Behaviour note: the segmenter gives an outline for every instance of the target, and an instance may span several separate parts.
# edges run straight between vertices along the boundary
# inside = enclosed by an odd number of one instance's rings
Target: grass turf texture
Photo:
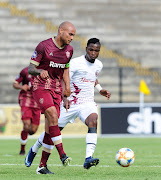
[[[56,174],[52,175],[36,175],[36,169],[40,161],[41,155],[41,149],[35,158],[31,167],[29,168],[25,167],[24,162],[25,156],[21,156],[18,154],[20,149],[20,140],[8,140],[0,139],[0,180],[34,180],[38,179],[41,180],[45,179],[50,180],[50,179],[63,180],[122,180],[126,179],[135,180],[161,180],[161,142],[160,138],[98,138],[98,142],[94,156],[100,159],[100,163],[97,167],[93,167],[88,170],[84,169],[83,166],[85,154],[85,138],[64,138],[63,140],[65,152],[72,157],[72,161],[71,166],[65,167],[62,166],[59,158],[56,149],[54,149],[48,161],[48,168]],[[118,150],[124,147],[129,147],[134,151],[135,155],[135,161],[133,165],[129,167],[122,167],[118,165],[115,161],[115,155]],[[28,152],[29,148],[37,140],[29,139],[26,148],[26,152]]]

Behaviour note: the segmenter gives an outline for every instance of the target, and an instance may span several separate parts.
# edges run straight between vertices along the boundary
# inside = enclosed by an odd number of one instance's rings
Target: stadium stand
[[[151,95],[145,97],[145,102],[161,102],[160,92],[161,84],[161,77],[160,73],[161,65],[159,61],[161,57],[161,24],[159,20],[161,13],[161,2],[156,0],[98,0],[72,0],[68,1],[64,0],[23,0],[10,0],[8,1],[0,1],[0,24],[1,22],[0,35],[1,39],[0,46],[0,57],[1,61],[0,74],[1,78],[0,87],[0,95],[1,103],[17,103],[17,91],[12,88],[12,84],[17,74],[22,67],[27,66],[30,58],[35,47],[40,41],[48,38],[55,34],[57,29],[57,25],[66,20],[73,22],[77,29],[77,35],[72,44],[74,47],[74,57],[81,55],[84,51],[87,38],[95,37],[99,38],[103,44],[99,59],[101,59],[104,65],[104,69],[100,75],[99,80],[103,87],[108,89],[112,94],[110,102],[139,102],[139,87],[140,79],[144,79],[151,91]],[[105,98],[101,97],[96,91],[96,102],[106,102]],[[120,73],[123,75],[120,81]]]

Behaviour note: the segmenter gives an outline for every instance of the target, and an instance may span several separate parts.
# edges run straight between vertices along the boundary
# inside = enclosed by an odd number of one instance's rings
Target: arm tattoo
[[[35,65],[31,63],[30,64],[28,68],[28,73],[35,76],[40,75],[40,74],[42,70],[43,69],[37,69]]]

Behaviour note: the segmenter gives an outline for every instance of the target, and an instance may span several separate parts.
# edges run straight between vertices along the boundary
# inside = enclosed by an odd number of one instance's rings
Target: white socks
[[[34,145],[33,144],[32,151],[36,153],[37,153],[39,149],[42,145],[45,133],[46,132],[43,132],[38,139]]]
[[[87,133],[86,140],[86,158],[91,156],[92,158],[93,153],[94,153],[97,142],[97,133]]]
[[[86,158],[91,156],[92,158],[93,153],[94,153],[97,142],[97,133],[87,133],[86,138]],[[43,140],[45,133],[46,132],[43,132],[33,146],[32,149],[33,152],[37,153],[39,149],[42,145],[43,144]],[[48,148],[47,146],[46,148]]]

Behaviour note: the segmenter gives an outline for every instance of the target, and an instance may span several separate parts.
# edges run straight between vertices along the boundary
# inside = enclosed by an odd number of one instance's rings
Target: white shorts
[[[58,120],[58,126],[61,127],[65,127],[67,123],[73,123],[78,116],[82,122],[85,123],[86,118],[91,114],[94,113],[98,114],[97,106],[95,102],[88,102],[90,103],[86,103],[75,105],[70,105],[72,106],[68,109],[68,113],[66,110],[63,106],[63,103],[62,103],[60,111],[60,116]]]

